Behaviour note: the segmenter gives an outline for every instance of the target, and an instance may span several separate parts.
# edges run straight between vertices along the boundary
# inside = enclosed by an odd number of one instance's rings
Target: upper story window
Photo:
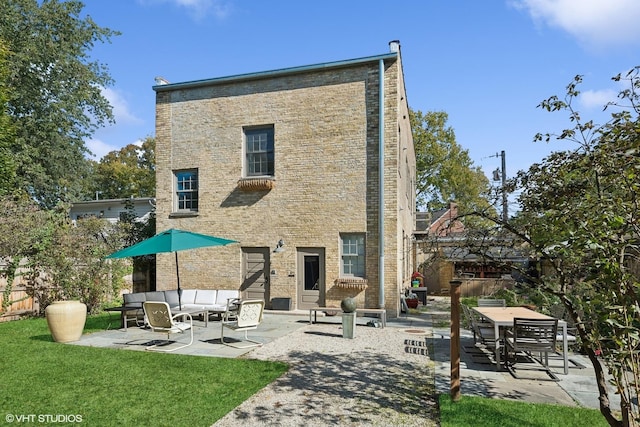
[[[353,234],[345,234],[341,235],[341,277],[354,277],[365,278],[365,238],[363,233],[355,233]]]
[[[244,128],[245,140],[245,177],[266,176],[274,176],[274,130],[273,126],[266,126],[257,128]]]
[[[175,192],[174,211],[198,211],[198,169],[192,169],[190,170],[182,170],[174,172],[175,186]]]

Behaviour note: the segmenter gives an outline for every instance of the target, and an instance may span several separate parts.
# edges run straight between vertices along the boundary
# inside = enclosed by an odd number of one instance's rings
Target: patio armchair
[[[175,351],[193,344],[193,323],[192,316],[187,313],[179,313],[172,315],[168,302],[150,301],[144,301],[143,306],[146,320],[152,331],[167,333],[167,341],[172,333],[184,333],[188,330],[190,333],[190,341],[186,344],[175,347],[167,348],[161,348],[169,343],[151,345],[145,350],[168,352]],[[182,321],[177,321],[176,318],[182,318]]]
[[[545,372],[554,380],[559,380],[549,368],[548,359],[549,353],[555,353],[557,340],[558,323],[558,319],[538,319],[514,318],[513,329],[505,332],[505,363],[510,373],[516,378],[515,366],[518,354],[523,354],[535,360],[534,354],[538,353],[539,357],[538,361],[543,367]],[[509,359],[511,354],[513,354],[513,358]]]
[[[234,316],[228,315],[224,316],[221,322],[221,342],[225,345],[237,348],[249,348],[264,345],[261,342],[249,339],[247,335],[247,331],[257,329],[263,319],[264,304],[264,300],[245,300],[228,303],[238,306]],[[224,341],[224,337],[225,329],[244,332],[245,341],[251,344],[240,345]]]

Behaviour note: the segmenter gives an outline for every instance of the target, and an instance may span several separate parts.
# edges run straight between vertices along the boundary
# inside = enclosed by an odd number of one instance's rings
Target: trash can
[[[291,298],[272,298],[271,303],[272,310],[289,311],[292,309],[292,303]]]

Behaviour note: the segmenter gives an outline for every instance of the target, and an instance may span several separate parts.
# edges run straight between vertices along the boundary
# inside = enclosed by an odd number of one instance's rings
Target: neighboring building
[[[339,307],[344,297],[355,297],[359,308],[387,307],[389,316],[398,315],[400,291],[409,283],[413,267],[410,256],[415,217],[415,159],[399,44],[391,41],[389,53],[357,59],[181,83],[155,85],[156,103],[157,231],[176,228],[237,240],[239,244],[180,252],[180,283],[184,288],[240,289],[245,298],[263,298],[270,308],[299,309],[321,306]],[[157,289],[176,288],[174,256],[160,253],[157,268]]]
[[[507,245],[497,244],[491,246],[488,252],[496,261],[492,262],[470,252],[466,245],[468,237],[465,232],[465,226],[458,218],[458,208],[456,203],[451,202],[447,208],[431,212],[418,212],[416,230],[414,234],[415,240],[414,263],[424,278],[424,283],[430,294],[449,294],[450,282],[454,278],[463,280],[462,292],[464,296],[488,295],[495,290],[513,286],[512,265],[528,265],[530,261],[519,251]]]
[[[120,199],[110,199],[83,201],[73,203],[70,209],[69,216],[73,221],[88,217],[94,217],[103,218],[113,223],[119,221],[124,214],[128,213],[127,203],[132,204],[134,213],[139,220],[145,220],[150,216],[155,204],[155,198],[124,198]]]
[[[465,230],[464,225],[458,218],[458,208],[456,203],[450,201],[449,207],[438,210],[431,213],[431,221],[428,229],[430,235],[440,237],[461,235]]]

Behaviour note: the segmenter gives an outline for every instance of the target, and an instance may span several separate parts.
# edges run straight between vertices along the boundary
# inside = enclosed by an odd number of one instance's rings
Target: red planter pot
[[[418,299],[406,299],[407,306],[410,308],[414,308],[414,309],[418,307],[419,301]]]

